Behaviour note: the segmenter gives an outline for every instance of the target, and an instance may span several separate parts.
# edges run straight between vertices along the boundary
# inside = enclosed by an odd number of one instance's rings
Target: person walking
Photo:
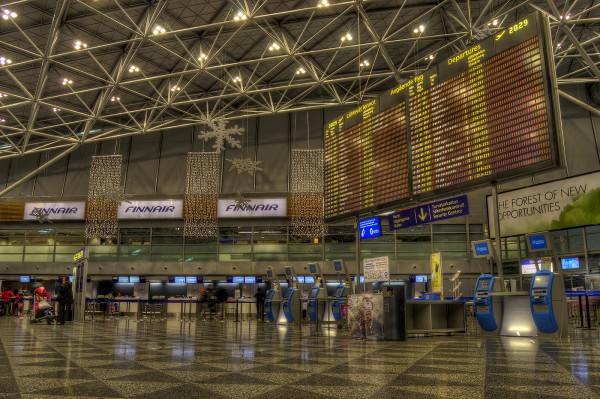
[[[71,284],[68,279],[68,276],[64,275],[62,277],[62,282],[59,288],[58,293],[57,301],[58,305],[58,323],[63,325],[71,310],[71,307],[73,303],[73,297]]]

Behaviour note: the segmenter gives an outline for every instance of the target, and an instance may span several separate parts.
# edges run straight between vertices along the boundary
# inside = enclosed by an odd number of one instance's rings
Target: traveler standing
[[[64,324],[65,320],[69,316],[73,302],[72,288],[67,276],[63,274],[62,278],[62,282],[60,286],[57,299],[58,305],[58,320],[59,324]]]
[[[8,316],[11,315],[12,307],[12,301],[13,293],[10,289],[6,288],[2,291],[2,292],[1,296],[3,305],[3,311],[4,315]]]
[[[261,288],[258,288],[256,294],[255,292],[254,298],[256,298],[257,320],[262,321],[264,321],[264,306],[265,296],[266,296],[264,292],[262,292]]]

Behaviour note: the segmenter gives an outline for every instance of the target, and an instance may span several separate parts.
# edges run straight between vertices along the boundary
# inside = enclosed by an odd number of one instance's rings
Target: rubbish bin
[[[406,309],[405,286],[387,286],[383,288],[383,330],[384,340],[395,340],[406,341]]]

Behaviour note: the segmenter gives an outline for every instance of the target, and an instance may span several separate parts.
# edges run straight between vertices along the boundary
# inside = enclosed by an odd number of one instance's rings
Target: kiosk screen
[[[477,291],[489,291],[491,282],[491,279],[487,278],[489,279],[480,279],[477,287]]]
[[[550,276],[551,275],[540,275],[535,277],[533,285],[533,288],[547,288],[549,284]]]
[[[521,270],[522,274],[534,274],[537,270],[536,260],[527,259],[521,261]]]
[[[334,261],[333,264],[334,264],[334,268],[336,272],[342,272],[343,270],[343,266],[341,261]]]
[[[285,273],[287,277],[291,277],[293,276],[293,272],[291,267],[286,267],[285,269]]]
[[[310,264],[308,265],[309,269],[309,272],[313,274],[317,274],[318,273],[316,264]]]
[[[267,277],[270,279],[274,278],[273,271],[271,269],[267,269]]]
[[[571,258],[562,258],[561,261],[561,268],[564,270],[579,269],[580,267],[579,258],[577,257],[573,257]]]

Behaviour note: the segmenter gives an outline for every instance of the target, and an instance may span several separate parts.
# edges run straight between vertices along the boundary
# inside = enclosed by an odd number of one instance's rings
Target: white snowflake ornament
[[[49,219],[49,215],[48,213],[44,213],[41,209],[37,208],[33,208],[35,209],[29,215],[34,217],[38,220],[40,224],[47,222],[52,224],[53,222]]]
[[[246,198],[238,191],[234,199],[236,206],[236,208],[240,208],[243,209],[249,206],[251,200],[247,198]]]
[[[232,164],[229,171],[237,170],[237,173],[240,174],[245,172],[253,176],[255,175],[256,171],[262,171],[262,168],[259,168],[263,161],[255,161],[250,158],[243,158],[245,159],[237,158],[232,159],[225,159]]]
[[[246,130],[235,125],[229,128],[226,127],[227,121],[223,118],[218,118],[204,122],[210,127],[211,131],[200,133],[197,138],[207,141],[213,138],[215,139],[215,143],[212,147],[218,152],[225,151],[225,141],[233,148],[241,148],[241,141],[232,136],[236,135],[240,135]]]

